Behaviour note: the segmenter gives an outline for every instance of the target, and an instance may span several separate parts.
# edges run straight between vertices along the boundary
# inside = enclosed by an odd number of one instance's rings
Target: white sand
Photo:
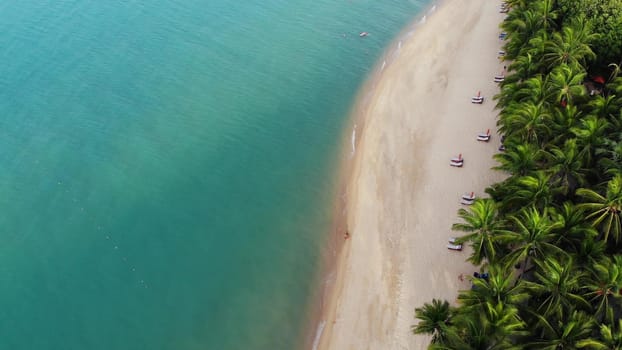
[[[474,191],[481,196],[485,187],[502,179],[503,175],[490,169],[495,165],[492,157],[499,145],[499,137],[494,133],[496,113],[491,98],[499,90],[492,77],[502,71],[503,64],[496,57],[502,43],[498,38],[498,26],[504,16],[498,10],[501,1],[479,0],[446,0],[440,5],[402,46],[398,58],[386,66],[371,94],[371,102],[363,117],[365,124],[357,150],[355,164],[348,187],[348,225],[351,238],[347,241],[338,261],[337,281],[323,320],[326,324],[318,349],[352,350],[371,349],[427,349],[429,337],[411,335],[410,326],[415,323],[414,308],[437,297],[455,302],[458,290],[470,287],[467,281],[461,282],[457,276],[471,274],[475,269],[465,261],[470,251],[457,252],[446,249],[448,237],[456,235],[449,227],[458,220],[459,198],[463,193]],[[461,152],[466,160],[463,168],[449,167],[449,159]],[[490,143],[476,142],[476,135],[489,128],[494,132]],[[483,105],[470,104],[470,97],[480,89],[486,98]]]

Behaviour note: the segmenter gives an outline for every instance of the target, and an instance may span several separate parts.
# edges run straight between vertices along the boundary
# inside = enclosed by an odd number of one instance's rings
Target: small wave
[[[419,22],[419,23],[423,24],[426,23],[427,18],[428,17],[424,15]]]
[[[430,14],[434,12],[435,12],[436,8],[436,5],[432,6],[430,10],[429,9],[428,14]]]
[[[325,321],[321,321],[318,326],[316,333],[316,335],[313,342],[312,348],[313,350],[317,350],[322,333],[326,323]]]
[[[401,49],[402,45],[402,41],[399,41],[398,46],[398,50]]]
[[[383,61],[383,63],[381,67],[381,71],[383,71],[386,66],[386,61],[387,60]]]

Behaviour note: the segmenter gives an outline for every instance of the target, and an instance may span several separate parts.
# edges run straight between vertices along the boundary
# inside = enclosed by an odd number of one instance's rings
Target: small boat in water
[[[362,32],[358,35],[361,37],[365,37],[369,35],[369,33],[367,32]]]

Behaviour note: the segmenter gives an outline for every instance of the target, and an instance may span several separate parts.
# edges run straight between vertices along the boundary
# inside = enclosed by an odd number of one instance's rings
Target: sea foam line
[[[354,155],[356,150],[355,146],[356,138],[356,124],[355,124],[353,129],[352,134],[351,140],[352,148],[351,156],[353,156]]]
[[[316,335],[313,342],[312,348],[313,350],[317,350],[317,349],[319,345],[319,341],[323,332],[326,323],[325,321],[321,321],[317,328]]]

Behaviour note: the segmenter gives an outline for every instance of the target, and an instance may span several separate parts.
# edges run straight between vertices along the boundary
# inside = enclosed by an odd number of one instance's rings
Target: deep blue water
[[[0,349],[22,350],[201,349],[294,349],[299,343],[313,290],[318,288],[317,276],[335,197],[335,170],[349,111],[358,89],[389,42],[429,1],[399,0],[254,0],[238,1],[216,0],[24,0],[0,2],[0,345]],[[370,31],[370,37],[358,38],[359,31]]]

